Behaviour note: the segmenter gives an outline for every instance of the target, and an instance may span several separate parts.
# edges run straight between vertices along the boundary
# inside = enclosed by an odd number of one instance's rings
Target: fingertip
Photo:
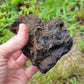
[[[28,57],[27,57],[23,54],[21,54],[17,59],[16,61],[18,65],[22,68],[26,62],[27,60],[28,62]]]
[[[19,24],[19,27],[26,26],[24,25],[26,24],[23,23]]]
[[[21,23],[20,25],[19,23],[19,28],[18,35],[21,34],[19,35],[24,34],[28,34],[28,30],[27,26],[23,23]]]
[[[31,66],[25,70],[25,72],[27,76],[28,80],[36,73],[40,70],[35,66]]]

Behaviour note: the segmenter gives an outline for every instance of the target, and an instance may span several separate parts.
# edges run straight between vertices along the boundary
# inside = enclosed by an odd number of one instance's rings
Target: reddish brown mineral
[[[19,18],[10,26],[10,30],[15,33],[17,33],[19,24],[21,23],[25,23],[27,26],[29,30],[29,40],[27,44],[26,44],[22,50],[25,55],[31,60],[32,64],[38,67],[42,73],[45,73],[53,67],[61,57],[65,54],[71,49],[72,45],[73,44],[72,39],[67,31],[67,27],[63,22],[55,20],[56,19],[51,19],[50,21],[46,22],[45,23],[41,22],[41,18],[40,20],[36,15],[32,14],[28,16],[24,16]]]

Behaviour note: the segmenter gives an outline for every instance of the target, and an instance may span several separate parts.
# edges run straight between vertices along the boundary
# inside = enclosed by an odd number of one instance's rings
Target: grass
[[[78,49],[82,50],[83,48],[84,50],[84,41],[82,40],[84,36],[82,36],[80,37],[80,32],[83,35],[84,35],[84,31],[81,30],[84,30],[84,23],[83,25],[84,17],[84,0],[38,0],[38,3],[37,0],[4,0],[4,3],[3,0],[0,3],[0,43],[4,43],[5,42],[14,35],[14,34],[9,31],[9,27],[15,20],[17,18],[21,15],[29,15],[30,13],[34,13],[36,15],[40,18],[41,18],[43,22],[48,21],[52,18],[56,19],[60,19],[68,26],[68,30],[70,34],[73,38],[75,37],[79,37],[81,38],[77,40],[80,40],[77,42],[78,46]],[[74,61],[69,58],[70,59],[63,60],[63,59],[58,62],[56,66],[52,68],[49,72],[44,75],[43,75],[39,72],[32,77],[29,82],[31,84],[64,84],[84,84],[81,82],[82,76],[84,79],[84,62],[82,63],[81,64],[82,60],[81,53],[80,53],[78,58],[75,60]],[[76,53],[79,52],[75,50],[72,54],[76,52]],[[77,55],[74,55],[74,57],[77,57]],[[67,64],[69,65],[66,65]]]

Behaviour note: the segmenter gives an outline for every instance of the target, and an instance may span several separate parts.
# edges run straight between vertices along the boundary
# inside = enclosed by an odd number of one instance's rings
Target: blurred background
[[[38,17],[42,19],[43,22],[49,21],[52,18],[57,19],[61,19],[68,27],[69,34],[73,37],[73,42],[74,40],[73,46],[70,52],[63,56],[53,68],[45,74],[41,74],[40,72],[36,73],[29,81],[28,84],[84,84],[84,0],[0,0],[0,44],[2,44],[7,41],[7,40],[13,36],[14,36],[14,33],[10,32],[9,27],[15,20],[16,19],[21,16],[25,15],[29,15],[29,14],[33,13],[38,16]],[[25,68],[31,65],[31,63],[29,60],[25,65],[24,69]]]

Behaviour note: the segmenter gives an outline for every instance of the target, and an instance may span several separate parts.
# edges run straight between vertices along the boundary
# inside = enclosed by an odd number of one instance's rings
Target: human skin
[[[38,68],[35,66],[31,66],[27,68],[24,70],[23,67],[25,63],[28,59],[26,56],[24,56],[21,50],[28,41],[28,29],[25,24],[20,24],[19,29],[19,30],[18,34],[13,37],[5,43],[1,45],[0,46],[0,84],[27,84],[28,80],[38,71]]]

